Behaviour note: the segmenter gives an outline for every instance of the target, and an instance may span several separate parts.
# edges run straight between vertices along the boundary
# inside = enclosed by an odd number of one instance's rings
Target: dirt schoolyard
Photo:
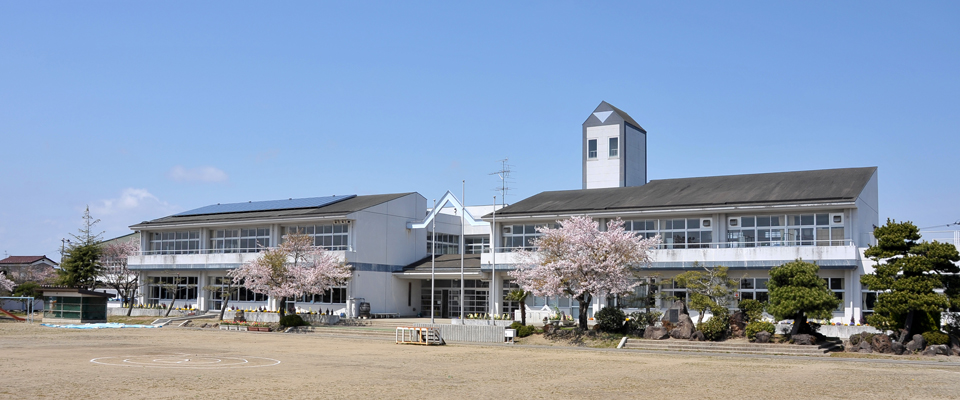
[[[452,345],[429,347],[396,344],[380,340],[342,339],[315,335],[165,328],[135,329],[70,330],[15,323],[0,323],[0,398],[102,399],[161,398],[195,399],[273,398],[528,398],[613,398],[773,398],[796,396],[807,398],[957,398],[960,394],[960,367],[949,365],[895,364],[891,363],[663,354],[561,347]]]

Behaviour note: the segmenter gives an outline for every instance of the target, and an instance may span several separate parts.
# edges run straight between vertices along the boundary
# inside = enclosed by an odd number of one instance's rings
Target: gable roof
[[[266,210],[195,215],[173,215],[139,223],[131,226],[130,229],[138,229],[177,225],[189,223],[224,222],[265,219],[278,219],[296,217],[319,217],[349,214],[415,193],[415,192],[388,194],[357,196],[330,204],[317,207]]]
[[[622,119],[629,124],[645,133],[647,131],[639,125],[630,115],[609,103],[605,101],[601,101],[601,102],[591,114],[584,123],[586,125],[590,121],[590,117],[596,117],[595,113],[606,111],[612,111],[618,115]]]
[[[23,265],[32,264],[40,262],[44,260],[49,262],[46,264],[57,265],[59,264],[57,263],[43,255],[44,256],[9,256],[1,260],[0,261],[0,265]]]
[[[803,202],[808,203],[849,202],[855,201],[876,171],[877,167],[852,168],[690,178],[654,180],[642,186],[543,192],[497,211],[498,216],[601,212],[608,211],[633,211],[720,206],[767,205]],[[484,219],[490,218],[490,213]]]

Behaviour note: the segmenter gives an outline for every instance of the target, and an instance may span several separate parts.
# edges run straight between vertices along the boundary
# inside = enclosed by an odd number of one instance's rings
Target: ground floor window
[[[264,294],[255,293],[241,285],[232,285],[233,278],[229,277],[211,277],[211,281],[216,288],[210,292],[211,309],[221,309],[224,292],[230,290],[230,302],[267,302],[268,296]]]
[[[437,279],[434,284],[433,308],[434,316],[438,318],[449,318],[458,317],[460,313],[460,280],[454,280]],[[463,280],[464,292],[463,305],[465,314],[484,314],[489,312],[489,281],[475,280]],[[431,313],[431,280],[421,280],[421,302],[419,314],[423,317],[429,317]]]
[[[314,303],[331,304],[338,304],[346,302],[346,287],[336,287],[326,290],[320,294],[307,294],[300,297],[297,301],[300,302]]]
[[[196,300],[198,296],[198,276],[192,276],[182,277],[178,276],[169,276],[165,277],[148,277],[149,290],[148,303],[155,304],[164,300],[168,300],[181,299],[185,300],[189,299]]]
[[[741,278],[738,294],[739,300],[756,300],[762,302],[767,302],[769,299],[767,285],[769,278]]]
[[[844,296],[844,278],[823,278],[827,286],[834,294],[840,301],[837,311],[841,311],[844,310]]]
[[[639,283],[631,292],[623,294],[617,295],[616,300],[616,305],[622,308],[638,309],[656,308],[655,301],[659,292],[657,284],[656,278],[643,278]]]
[[[685,304],[689,304],[689,295],[685,287],[679,284],[675,281],[672,280],[662,284],[660,290],[660,297],[665,300],[671,302],[671,303],[676,300],[684,301]],[[669,308],[669,303],[664,306]]]

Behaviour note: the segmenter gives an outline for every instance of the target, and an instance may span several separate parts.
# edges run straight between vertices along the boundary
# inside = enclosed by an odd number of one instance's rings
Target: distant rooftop
[[[179,213],[172,216],[184,216],[218,214],[244,212],[278,210],[312,208],[321,207],[332,204],[355,197],[357,195],[335,195],[327,197],[318,197],[280,200],[258,201],[250,201],[243,203],[230,203],[211,205]]]
[[[44,255],[42,256],[9,256],[1,260],[0,261],[0,265],[21,265],[32,264],[37,263],[44,260],[47,260],[49,264],[58,265],[57,263],[51,260]]]

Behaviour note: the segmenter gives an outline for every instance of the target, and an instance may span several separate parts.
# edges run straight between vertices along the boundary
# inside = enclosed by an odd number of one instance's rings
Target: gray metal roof
[[[849,201],[855,201],[876,171],[877,167],[852,168],[708,177],[654,180],[642,186],[542,192],[497,211],[497,216],[579,213],[677,208],[694,208],[715,206],[766,205],[803,202],[807,203]],[[484,219],[490,218],[492,214],[487,214]]]
[[[244,203],[232,203],[211,205],[183,212],[173,215],[178,216],[233,213],[238,212],[261,211],[321,207],[351,198],[357,195],[335,195],[333,196],[279,200],[261,201],[251,201]]]
[[[259,211],[235,212],[214,214],[192,215],[173,215],[144,222],[131,226],[131,229],[139,229],[191,223],[218,222],[227,222],[264,219],[281,219],[286,218],[337,215],[343,215],[355,212],[415,193],[416,192],[404,193],[356,196],[327,205],[308,208],[286,209]]]

